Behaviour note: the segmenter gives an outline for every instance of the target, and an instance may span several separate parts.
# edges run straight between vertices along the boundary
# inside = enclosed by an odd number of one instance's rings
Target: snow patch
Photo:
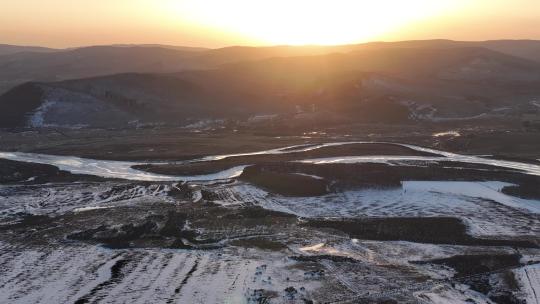
[[[447,131],[445,132],[441,132],[435,133],[434,132],[433,137],[459,137],[462,135],[457,131]]]
[[[252,202],[267,209],[289,213],[308,218],[318,217],[333,218],[380,217],[419,217],[442,216],[458,217],[464,220],[469,227],[469,233],[479,236],[526,235],[536,235],[540,233],[540,225],[530,223],[529,216],[531,212],[540,212],[540,201],[532,200],[526,200],[505,195],[498,191],[503,187],[510,184],[496,181],[490,182],[413,181],[404,181],[402,187],[389,189],[362,189],[343,191],[316,197],[299,197],[291,198],[273,194],[249,184],[241,183],[226,186],[228,190],[221,193],[229,194],[217,202],[224,205],[241,204],[247,202]]]
[[[37,128],[46,126],[45,121],[45,116],[50,109],[58,102],[55,101],[46,100],[32,113],[31,113],[29,118],[28,119],[28,126]]]
[[[513,271],[517,279],[521,286],[521,290],[523,294],[523,297],[527,304],[540,304],[540,264],[536,264],[532,265],[525,266]]]

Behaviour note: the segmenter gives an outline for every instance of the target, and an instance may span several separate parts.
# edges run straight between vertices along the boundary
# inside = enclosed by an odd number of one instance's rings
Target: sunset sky
[[[67,47],[102,44],[148,43],[194,46],[217,47],[232,45],[321,44],[343,44],[385,40],[389,41],[400,40],[441,38],[459,40],[517,39],[540,39],[540,0],[380,0],[376,1],[348,0],[319,1],[315,0],[148,0],[0,0],[0,43],[57,47]]]

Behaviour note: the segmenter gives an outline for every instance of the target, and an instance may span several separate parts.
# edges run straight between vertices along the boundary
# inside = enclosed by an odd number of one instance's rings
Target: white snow
[[[471,303],[472,300],[472,303],[484,304],[492,304],[493,302],[489,300],[486,296],[478,292],[472,290],[466,285],[457,284],[456,288],[452,288],[446,285],[441,284],[433,287],[432,289],[428,291],[416,292],[415,295],[419,300],[427,301],[427,303],[440,304],[456,304],[460,303],[465,304]]]
[[[191,176],[173,176],[154,174],[133,169],[132,166],[144,164],[139,162],[96,160],[82,158],[71,156],[61,156],[16,152],[0,152],[0,158],[18,161],[30,162],[54,165],[64,170],[77,174],[86,174],[112,178],[119,178],[135,180],[156,181],[203,181],[238,177],[246,166],[237,166],[214,174]],[[301,162],[320,164],[333,163],[360,163],[364,162],[393,163],[405,164],[419,162],[451,161],[489,165],[519,170],[532,175],[540,175],[540,165],[499,160],[463,155],[406,144],[397,144],[418,151],[431,153],[441,156],[386,156],[382,155],[372,156],[353,156],[333,157],[301,160]],[[221,160],[229,157],[269,154],[281,154],[314,150],[325,147],[353,144],[372,143],[395,144],[382,142],[334,142],[314,145],[300,145],[256,152],[210,156],[187,162]]]
[[[293,174],[298,175],[312,178],[315,179],[322,180],[325,178],[320,177],[320,176],[308,174],[300,173],[295,173]]]
[[[45,116],[49,109],[53,107],[57,102],[55,101],[45,100],[30,116],[28,119],[28,125],[31,127],[37,128],[46,126],[45,120]]]
[[[301,162],[325,164],[326,163],[352,163],[373,162],[388,163],[392,162],[405,163],[409,161],[417,161],[426,162],[441,161],[462,162],[467,163],[488,165],[505,168],[519,170],[532,175],[540,175],[540,166],[532,164],[484,158],[476,156],[464,155],[443,151],[407,144],[397,144],[399,145],[410,148],[417,151],[435,154],[441,156],[353,156],[333,157],[312,159],[302,160]],[[341,145],[349,143],[332,143],[332,145]]]
[[[141,165],[144,163],[135,162],[99,160],[88,159],[70,156],[61,156],[40,154],[16,152],[0,152],[0,158],[17,161],[39,163],[53,165],[62,170],[68,171],[75,174],[84,174],[104,177],[109,178],[118,178],[131,180],[150,181],[200,181],[233,178],[239,176],[243,171],[246,166],[237,166],[214,174],[187,176],[174,176],[155,174],[133,169],[132,166]]]
[[[509,186],[513,184],[502,182],[472,182],[450,181],[403,181],[403,187],[405,191],[428,192],[433,192],[459,196],[464,196],[472,198],[481,198],[495,201],[511,207],[525,209],[530,212],[535,213],[540,213],[540,201],[523,199],[506,195],[500,192],[505,186]]]
[[[73,212],[77,213],[80,212],[91,211],[93,210],[106,209],[111,207],[99,206],[87,206],[89,207],[84,207],[73,209]]]
[[[289,267],[291,263],[280,254],[234,248],[217,251],[201,251],[154,249],[126,250],[110,250],[95,246],[87,245],[39,249],[14,247],[0,242],[0,270],[3,274],[0,278],[0,303],[72,303],[86,296],[91,303],[248,303],[249,296],[257,289],[265,289],[277,295],[272,303],[291,303],[284,298],[284,288],[293,285],[298,289],[302,286],[313,292],[319,288],[320,282],[305,281],[302,271]],[[102,285],[111,279],[111,267],[120,260],[127,261],[117,281]],[[101,284],[101,288],[94,288]]]
[[[514,270],[514,274],[515,274],[521,286],[522,293],[525,300],[527,304],[540,304],[540,264],[533,264],[535,265],[530,265]]]
[[[457,131],[447,131],[445,132],[441,132],[435,133],[434,132],[433,137],[443,137],[447,136],[458,137],[462,135]]]
[[[240,204],[246,202],[253,202],[265,208],[294,214],[304,217],[353,217],[366,216],[377,217],[400,216],[405,217],[448,216],[462,218],[469,227],[470,233],[482,236],[519,235],[535,235],[540,234],[540,223],[530,224],[529,213],[540,213],[540,201],[532,200],[526,200],[505,195],[499,192],[502,187],[510,184],[499,182],[464,182],[442,181],[404,181],[402,188],[382,189],[366,189],[348,190],[316,197],[286,197],[273,194],[249,184],[239,183],[227,186],[229,198],[225,198],[218,202],[225,205],[230,204]]]
[[[212,251],[153,249],[109,250],[86,244],[56,244],[40,248],[0,243],[0,287],[0,303],[71,303],[87,295],[91,302],[114,303],[256,303],[257,290],[264,289],[275,294],[274,303],[296,303],[284,294],[284,289],[292,285],[298,290],[303,286],[311,297],[326,302],[370,292],[382,293],[414,285],[428,277],[439,281],[454,275],[451,270],[428,265],[414,265],[409,262],[464,254],[463,246],[353,240],[319,231],[308,237],[302,234],[287,236],[287,252],[276,252],[230,247]],[[199,201],[204,187],[216,193],[222,205],[253,204],[306,217],[411,216],[449,216],[463,218],[473,235],[501,237],[507,235],[540,236],[540,223],[530,218],[540,213],[540,201],[510,197],[499,191],[509,183],[497,182],[404,181],[402,187],[389,189],[355,189],[314,197],[285,197],[273,194],[246,183],[236,181],[232,183],[200,183],[190,186],[194,192],[192,200]],[[116,182],[31,185],[0,185],[0,215],[11,215],[23,212],[37,214],[59,213],[72,211],[81,212],[130,204],[174,200],[166,195],[172,183],[141,184]],[[0,158],[49,164],[71,172],[139,180],[167,181],[171,180],[204,181],[234,178],[240,174],[246,166],[239,166],[215,174],[181,177],[147,173],[131,169],[135,162],[102,161],[73,157],[18,153],[0,153]],[[438,154],[432,157],[393,156],[341,157],[339,161],[374,161],[392,164],[396,162],[412,165],[419,162],[444,160],[491,164],[503,167],[524,170],[530,174],[540,175],[540,166],[486,159],[407,145],[416,150]],[[486,297],[458,284],[455,288],[439,282],[426,290],[413,293],[420,302],[443,303],[465,303],[468,298],[480,303],[489,303]],[[305,271],[288,258],[292,253],[303,255],[333,255],[353,258],[358,261],[353,267],[341,266],[331,261],[320,262],[327,274],[317,280],[306,278]],[[539,304],[540,265],[529,265],[514,271],[523,289],[523,297],[529,303]],[[317,145],[302,145],[237,155],[274,154],[304,151],[349,143],[330,143]],[[120,260],[127,260],[119,280],[98,290],[94,288],[111,279],[111,267]],[[467,254],[490,252],[514,253],[511,248],[488,248],[467,246]],[[236,155],[210,156],[204,160],[222,159]],[[531,248],[530,257],[539,256]]]
[[[444,161],[448,159],[441,157],[429,157],[411,156],[379,155],[377,156],[351,156],[329,157],[316,158],[297,161],[297,162],[317,164],[334,164],[339,163],[344,164],[367,163],[379,163],[392,165],[393,164],[402,164],[404,165],[411,162],[424,162],[422,163],[431,162]]]
[[[26,186],[6,185],[0,185],[0,217],[23,213],[40,215],[53,214],[60,214],[71,211],[81,212],[99,208],[107,208],[155,201],[172,202],[171,198],[166,195],[171,186],[155,184],[145,186],[134,184],[102,183],[71,183],[69,184],[54,184]]]

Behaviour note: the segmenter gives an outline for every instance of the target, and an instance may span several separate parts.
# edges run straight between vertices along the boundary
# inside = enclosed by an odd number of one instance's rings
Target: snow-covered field
[[[469,234],[482,238],[540,240],[540,201],[514,197],[502,193],[501,188],[511,184],[497,181],[403,181],[401,187],[380,189],[357,188],[311,197],[288,197],[269,192],[236,178],[246,167],[241,165],[215,174],[196,176],[171,176],[148,173],[132,169],[135,162],[102,161],[70,157],[9,152],[0,154],[0,158],[54,165],[68,172],[125,179],[96,182],[31,184],[31,180],[24,183],[0,185],[0,237],[0,269],[0,303],[333,303],[352,303],[361,299],[371,302],[391,299],[398,303],[494,303],[487,295],[454,278],[456,271],[446,266],[420,262],[463,255],[521,255],[523,263],[509,270],[513,273],[520,287],[514,294],[528,303],[540,304],[540,251],[536,248],[486,247],[471,245],[426,244],[403,241],[379,241],[355,239],[338,232],[304,228],[299,223],[312,219],[387,217],[458,217],[467,225]],[[30,215],[47,215],[52,218],[64,215],[78,215],[77,219],[88,224],[88,230],[106,231],[105,222],[94,218],[104,210],[122,210],[114,229],[127,225],[135,230],[141,227],[134,219],[160,218],[165,213],[151,208],[156,203],[174,208],[175,212],[189,214],[197,208],[219,205],[228,210],[257,207],[297,215],[296,224],[283,225],[283,231],[262,227],[265,216],[242,222],[250,213],[224,218],[211,213],[208,227],[196,227],[195,231],[210,236],[213,222],[235,221],[228,230],[262,231],[254,236],[232,237],[220,231],[219,247],[210,249],[173,249],[161,247],[108,249],[98,244],[67,238],[67,233],[80,232],[81,227],[71,228],[66,216],[44,231],[31,224],[20,221]],[[540,166],[516,162],[494,160],[405,145],[419,151],[434,153],[440,156],[348,156],[326,159],[304,160],[311,163],[338,162],[342,163],[371,162],[414,165],[420,161],[455,161],[521,170],[523,174],[540,175]],[[237,156],[287,153],[312,150],[344,143],[295,146],[243,154],[210,156],[201,160],[211,161]],[[188,181],[188,196],[171,196],[170,190],[181,190],[178,181]],[[148,206],[138,217],[125,215],[125,208]],[[263,238],[248,245],[234,245],[234,241],[249,241],[251,237]],[[487,274],[490,282],[500,280],[497,274]],[[191,226],[193,222],[184,222],[180,229]]]
[[[0,278],[0,303],[166,303],[258,303],[257,301],[249,302],[249,297],[256,298],[256,290],[263,289],[275,292],[284,304],[287,295],[284,291],[288,286],[314,291],[319,287],[320,281],[306,280],[302,271],[290,267],[292,262],[284,260],[282,256],[235,249],[218,251],[153,250],[149,249],[131,250],[111,250],[93,246],[71,246],[63,248],[49,248],[29,249],[17,248],[1,243],[0,268],[3,274]]]
[[[129,204],[142,203],[146,201],[165,201],[172,202],[172,199],[167,197],[167,193],[172,187],[167,184],[155,184],[145,185],[134,183],[71,183],[69,184],[25,185],[0,185],[0,216],[7,217],[22,213],[24,214],[45,215],[62,214],[71,211],[89,210],[97,207],[101,208],[119,206]]]
[[[522,288],[522,290],[525,299],[528,304],[540,304],[540,264],[534,264],[536,265],[525,266],[514,271]]]
[[[540,201],[519,199],[502,194],[499,190],[506,184],[501,182],[405,181],[402,188],[390,189],[368,189],[352,190],[333,193],[317,197],[296,197],[292,198],[276,195],[248,184],[239,183],[217,190],[222,196],[221,204],[241,204],[247,202],[252,202],[265,208],[295,214],[299,216],[308,218],[315,217],[379,217],[413,217],[456,216],[462,218],[469,226],[470,232],[475,235],[491,236],[510,235],[540,235],[540,221],[538,221],[540,210]]]

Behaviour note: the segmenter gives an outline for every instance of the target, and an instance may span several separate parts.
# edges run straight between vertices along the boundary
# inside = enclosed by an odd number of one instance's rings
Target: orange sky
[[[57,47],[67,47],[102,44],[150,43],[213,47],[233,45],[318,44],[342,44],[381,40],[399,40],[440,38],[460,40],[517,39],[540,39],[540,0],[382,0],[374,1],[352,0],[212,0],[0,0],[0,43]]]

